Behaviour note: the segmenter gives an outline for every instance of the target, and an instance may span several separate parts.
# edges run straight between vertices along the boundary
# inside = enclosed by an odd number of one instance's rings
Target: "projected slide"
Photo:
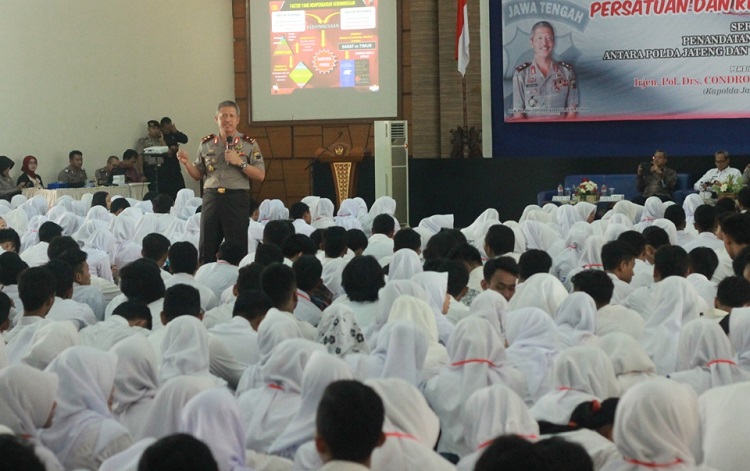
[[[632,0],[624,1],[558,0],[502,0],[503,96],[506,122],[581,120],[618,120],[744,118],[750,117],[750,2],[725,0]]]
[[[378,0],[298,1],[271,1],[269,5],[271,17],[271,93],[279,95],[289,94],[301,89],[324,88],[352,88],[367,92],[379,91],[378,42]]]

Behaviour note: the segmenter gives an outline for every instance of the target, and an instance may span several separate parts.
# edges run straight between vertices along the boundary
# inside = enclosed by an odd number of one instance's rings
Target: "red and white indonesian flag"
[[[464,76],[470,59],[469,48],[470,41],[469,37],[468,14],[467,0],[458,0],[457,22],[456,45],[455,57],[458,62],[458,71]]]

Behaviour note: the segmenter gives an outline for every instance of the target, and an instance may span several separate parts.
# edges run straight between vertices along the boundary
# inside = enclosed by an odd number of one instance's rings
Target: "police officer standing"
[[[237,132],[240,113],[238,105],[232,101],[224,101],[218,105],[215,118],[219,129],[218,135],[211,134],[201,140],[195,161],[191,162],[188,154],[182,150],[177,153],[177,157],[193,180],[199,180],[205,176],[200,235],[200,258],[202,263],[214,262],[221,243],[224,238],[237,242],[246,250],[248,243],[248,233],[251,181],[263,182],[265,175],[265,167],[259,146],[254,139]]]
[[[86,171],[82,168],[83,160],[82,151],[74,150],[69,153],[69,165],[59,172],[57,179],[60,182],[65,183],[73,187],[83,187],[87,180],[87,176]]]

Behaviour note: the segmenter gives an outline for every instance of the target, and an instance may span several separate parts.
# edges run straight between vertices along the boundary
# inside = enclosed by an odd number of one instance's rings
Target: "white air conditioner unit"
[[[407,225],[409,221],[409,185],[408,162],[408,121],[375,121],[375,194],[376,198],[383,196],[393,197],[397,204],[396,211],[394,215],[402,225]]]

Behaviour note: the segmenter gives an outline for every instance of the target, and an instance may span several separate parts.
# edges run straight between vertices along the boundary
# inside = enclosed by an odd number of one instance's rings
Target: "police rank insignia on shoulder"
[[[213,134],[209,134],[201,139],[201,143],[203,144],[214,138],[216,136]]]
[[[530,66],[531,64],[530,62],[526,62],[516,67],[515,69],[517,72],[521,72]]]
[[[572,65],[568,64],[564,62],[560,62],[560,66],[561,65],[566,68],[569,69],[569,70],[573,68]]]

